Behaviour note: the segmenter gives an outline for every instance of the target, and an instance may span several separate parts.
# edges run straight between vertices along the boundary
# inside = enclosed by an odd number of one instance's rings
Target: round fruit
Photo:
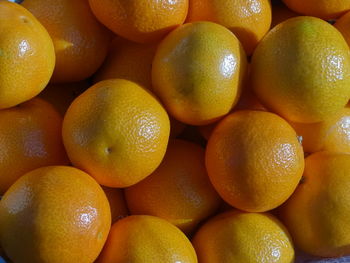
[[[279,211],[283,221],[286,225],[290,232],[296,245],[305,252],[318,256],[327,257],[337,257],[350,254],[350,225],[347,223],[350,217],[350,155],[341,153],[319,152],[309,156],[306,160],[305,170],[302,182],[288,201],[283,205]]]
[[[199,21],[211,21],[223,25],[232,31],[237,37],[239,39],[248,55],[251,55],[257,44],[268,31],[270,29],[271,19],[271,5],[269,0],[253,0],[255,1],[247,0],[191,0],[190,2],[187,20],[188,22]]]
[[[151,216],[141,216],[130,216],[119,221],[112,226],[107,242],[99,258],[95,263],[119,263],[130,262],[134,263],[157,262],[166,262],[197,263],[197,259],[196,254],[190,242],[184,234],[177,228],[163,219]]]
[[[294,251],[292,241],[286,228],[273,216],[266,213],[246,213],[234,210],[216,216],[201,227],[193,239],[193,244],[197,254],[199,262],[204,263],[230,263],[234,262],[255,263],[262,262],[287,263],[294,262]]]
[[[60,116],[50,104],[38,98],[35,98],[31,100],[12,108],[0,110],[0,194],[2,194],[20,177],[24,174],[34,169],[50,165],[64,165],[69,163],[63,146],[61,137],[62,119]]]
[[[350,47],[350,12],[347,12],[347,13],[340,17],[334,24],[334,25],[341,33],[348,44]]]
[[[111,212],[112,224],[119,220],[120,219],[125,217],[128,216],[128,210],[124,196],[123,190],[121,189],[111,188],[105,187],[103,186],[102,188],[104,191],[109,202],[110,208],[111,208]]]
[[[299,15],[288,8],[284,5],[282,1],[278,0],[272,6],[272,17],[271,28],[288,19],[294,17],[299,16]]]
[[[111,223],[110,210],[106,196],[98,184],[87,174],[75,168],[62,166],[51,166],[37,169],[21,177],[6,193],[0,201],[0,238],[1,244],[7,255],[13,262],[40,263],[69,263],[73,262],[92,263],[98,256],[107,238]]]
[[[266,107],[291,121],[305,123],[319,122],[331,116],[342,109],[350,99],[350,56],[349,47],[339,32],[331,25],[320,19],[312,17],[297,17],[286,20],[272,29],[264,38],[257,47],[252,60],[252,73],[251,77],[253,88],[257,96]]]
[[[87,172],[95,178],[100,184],[111,187],[125,187],[130,186],[140,181],[152,173],[160,164],[165,154],[169,136],[170,125],[168,115],[160,103],[146,90],[135,83],[126,80],[114,79],[99,82],[80,95],[70,106],[65,116],[63,124],[63,141],[70,159],[75,166]]]
[[[289,198],[297,186],[302,176],[304,165],[303,151],[295,132],[287,122],[275,114],[261,111],[239,111],[225,117],[216,127],[208,142],[206,153],[206,165],[209,177],[215,188],[224,200],[238,209],[251,212],[261,212],[270,210],[280,205]]]
[[[102,23],[117,34],[129,40],[142,43],[153,42],[159,40],[172,30],[184,22],[188,11],[188,0],[130,0],[126,1],[122,0],[89,0],[90,5],[93,12],[100,21]]]
[[[84,80],[92,75],[99,68],[106,56],[110,39],[110,34],[108,30],[99,23],[92,13],[87,0],[23,0],[22,5],[30,11],[45,27],[48,31],[53,41],[56,55],[56,63],[51,82],[72,82]]]
[[[126,189],[126,198],[131,214],[144,214],[156,216],[163,218],[169,221],[186,233],[192,232],[199,222],[205,219],[214,213],[218,208],[221,202],[220,198],[212,186],[207,175],[204,161],[205,153],[204,149],[196,144],[182,140],[171,140],[169,144],[166,154],[160,166],[148,177],[137,184]]]
[[[0,97],[0,109],[8,108],[17,105],[30,99],[36,96],[45,88],[51,77],[54,69],[55,59],[54,47],[51,39],[46,30],[33,15],[20,5],[6,1],[0,1]]]
[[[246,57],[242,48],[237,38],[227,28],[211,22],[196,22],[183,25],[169,34],[159,45],[153,63],[152,74],[153,90],[158,95],[165,105],[170,114],[180,121],[188,124],[197,125],[202,125],[214,122],[219,118],[225,115],[230,111],[237,101],[240,93],[240,87],[245,75],[246,63]]]

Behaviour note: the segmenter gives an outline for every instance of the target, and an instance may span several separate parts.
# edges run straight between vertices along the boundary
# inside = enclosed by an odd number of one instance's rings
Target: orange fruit
[[[208,142],[206,153],[206,165],[209,177],[215,188],[223,199],[231,205],[241,210],[252,212],[262,212],[270,210],[280,205],[289,198],[297,186],[302,176],[304,165],[303,150],[292,127],[283,119],[272,113],[260,111],[238,111],[227,116],[217,125]]]
[[[340,32],[341,33],[348,44],[350,47],[350,12],[348,12],[346,13],[338,19],[336,21],[334,24],[334,25]]]
[[[186,24],[171,32],[159,45],[153,62],[152,75],[153,90],[160,98],[171,115],[183,123],[194,125],[203,125],[211,123],[228,113],[236,103],[240,94],[240,87],[243,81],[247,62],[244,52],[237,38],[227,28],[211,22],[196,22]]]
[[[96,82],[103,80],[116,78],[125,79],[138,83],[138,84],[151,90],[152,88],[151,73],[153,57],[155,55],[157,44],[144,44],[134,43],[130,41],[115,37],[110,47],[108,56],[100,69],[95,75],[94,80]]]
[[[2,194],[22,175],[32,170],[43,166],[54,165],[63,165],[69,163],[63,146],[61,137],[62,119],[60,116],[50,104],[38,98],[35,98],[31,100],[12,108],[0,110],[0,194]]]
[[[319,151],[328,151],[350,153],[350,108],[344,108],[343,110],[326,120],[322,122],[305,124],[301,123],[290,123],[296,131],[298,135],[302,136],[302,144],[305,152],[309,153],[313,153]]]
[[[183,23],[187,15],[188,9],[188,0],[174,0],[170,1],[166,0],[131,0],[127,1],[121,0],[89,0],[91,8],[96,17],[106,26],[117,34],[129,40],[142,43],[153,42],[159,40],[172,30]]]
[[[220,121],[207,125],[202,126],[198,126],[198,130],[200,134],[201,134],[204,139],[208,141],[210,137],[216,126]]]
[[[350,217],[350,209],[349,205],[350,201],[350,155],[342,153],[318,152],[307,157],[305,166],[305,170],[302,182],[291,197],[279,210],[282,220],[286,225],[290,232],[297,247],[310,254],[323,257],[337,257],[350,254],[350,227],[347,223]]]
[[[23,0],[22,5],[30,11],[45,27],[48,31],[53,41],[56,55],[56,63],[51,82],[73,82],[80,81],[89,77],[99,68],[106,56],[110,39],[110,34],[108,30],[99,23],[92,13],[87,0],[76,0],[72,1],[68,0]]]
[[[271,19],[271,5],[269,0],[253,0],[255,1],[247,0],[190,0],[187,22],[200,21],[211,21],[222,25],[228,28],[235,34],[242,44],[247,54],[251,55],[258,43],[268,31],[270,29]]]
[[[272,5],[272,17],[271,28],[288,19],[294,17],[299,16],[299,15],[285,6],[282,1],[278,0],[275,4]]]
[[[233,210],[220,214],[211,219],[200,228],[193,238],[193,245],[197,253],[199,262],[204,263],[221,263],[242,262],[246,263],[271,262],[289,263],[294,262],[294,251],[292,241],[286,228],[274,217],[267,213],[247,213],[236,210]]]
[[[34,97],[42,91],[49,81],[53,72],[55,63],[55,55],[52,41],[46,30],[33,15],[20,5],[6,1],[0,1],[0,96],[0,109],[8,108],[24,102]]]
[[[157,262],[170,262],[193,263],[197,263],[197,259],[196,254],[190,242],[184,234],[177,228],[163,219],[152,216],[139,215],[137,216],[130,216],[118,221],[112,227],[105,246],[96,263],[115,263],[130,262],[134,263]]]
[[[193,143],[182,140],[171,140],[169,144],[166,154],[161,164],[150,176],[138,183],[126,189],[125,193],[128,206],[130,210],[131,214],[143,214],[157,216],[165,219],[172,223],[186,233],[192,232],[199,222],[213,214],[218,208],[221,202],[220,198],[212,186],[207,175],[204,161],[205,153],[203,148]]]
[[[92,86],[73,101],[65,116],[63,124],[63,141],[71,162],[77,167],[87,172],[95,178],[100,184],[111,187],[125,187],[130,186],[140,181],[152,173],[160,164],[165,154],[169,136],[170,125],[168,115],[162,106],[149,92],[133,82],[126,80],[115,79],[102,81]]]
[[[350,99],[350,55],[349,48],[341,34],[331,25],[320,19],[312,17],[296,17],[287,20],[278,25],[267,34],[257,47],[252,59],[252,71],[251,78],[254,91],[260,101],[269,109],[289,120],[295,122],[307,123],[318,122],[326,119],[342,109]]]
[[[3,196],[0,203],[0,238],[1,244],[7,255],[13,261],[31,263],[37,262],[64,263],[72,262],[91,263],[97,258],[107,238],[111,222],[110,210],[106,196],[99,185],[87,174],[73,167],[59,166],[51,166],[37,169],[22,176]]]
[[[125,217],[128,216],[128,211],[123,191],[122,189],[110,188],[102,186],[102,188],[104,191],[109,202],[110,207],[111,211],[112,224],[119,220],[120,219]]]
[[[179,136],[185,129],[187,125],[177,120],[170,116],[169,115],[170,125],[170,138],[175,138]]]
[[[350,0],[310,0],[306,1],[302,0],[283,0],[284,3],[292,10],[298,13],[305,15],[313,16],[318,17],[324,19],[329,19],[336,18],[340,16],[350,9]]]

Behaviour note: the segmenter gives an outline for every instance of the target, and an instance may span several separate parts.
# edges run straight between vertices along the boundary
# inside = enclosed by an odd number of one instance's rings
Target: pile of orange
[[[14,1],[0,0],[0,258],[13,263],[226,263],[295,262],[300,251],[312,256],[324,258],[350,256],[350,2],[346,0],[142,0],[32,0]]]

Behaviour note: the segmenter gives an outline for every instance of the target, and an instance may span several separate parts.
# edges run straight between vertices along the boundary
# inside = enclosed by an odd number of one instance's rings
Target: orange
[[[177,120],[170,116],[169,115],[170,125],[170,138],[175,138],[179,136],[185,129],[187,125]]]
[[[0,194],[2,194],[22,175],[32,170],[43,166],[54,165],[63,165],[69,163],[63,146],[61,137],[62,119],[60,116],[50,104],[38,98],[35,98],[31,100],[12,108],[0,110]]]
[[[289,8],[298,13],[305,15],[313,16],[318,17],[324,19],[328,19],[337,18],[343,14],[350,9],[350,0],[307,0],[309,1],[301,0],[282,0]]]
[[[6,1],[0,1],[0,97],[0,109],[12,107],[33,98],[43,90],[51,78],[54,69],[55,59],[54,47],[51,39],[46,30],[33,15],[20,5]]]
[[[202,226],[193,238],[193,243],[200,263],[231,263],[235,262],[254,263],[266,262],[273,263],[290,263],[294,262],[294,251],[292,241],[287,230],[276,218],[269,214],[265,213],[246,213],[236,210],[231,211],[220,214],[210,220]]]
[[[254,212],[262,212],[270,210],[280,205],[289,198],[297,186],[302,176],[304,165],[303,150],[292,127],[283,119],[272,113],[260,111],[238,111],[227,116],[217,125],[208,142],[206,153],[206,165],[209,177],[215,188],[223,199],[232,206],[245,211]]]
[[[171,140],[169,144],[166,154],[160,166],[149,176],[137,184],[126,189],[126,198],[131,214],[143,214],[157,216],[165,219],[172,223],[186,233],[192,232],[199,222],[213,214],[219,207],[221,200],[209,181],[204,162],[205,152],[203,148],[193,143],[182,140]]]
[[[68,108],[75,98],[83,92],[90,86],[88,81],[84,80],[79,82],[69,83],[54,84],[50,83],[38,96],[52,104],[62,116],[64,116]]]
[[[350,209],[349,205],[350,201],[350,155],[341,153],[319,152],[309,156],[306,160],[306,164],[302,182],[288,201],[281,207],[279,211],[283,221],[289,230],[296,246],[308,253],[316,256],[329,257],[337,257],[350,254],[350,227],[347,223],[350,217]]]
[[[344,109],[330,118],[322,122],[316,123],[305,124],[299,123],[290,123],[296,131],[299,136],[302,136],[302,144],[305,152],[310,153],[321,151],[329,151],[349,153],[350,155],[350,108],[344,108]]]
[[[334,25],[341,33],[348,44],[350,47],[350,12],[347,12],[337,20],[336,21],[334,24]]]
[[[1,199],[0,206],[0,238],[1,244],[7,255],[13,262],[24,263],[42,262],[47,263],[69,263],[73,262],[92,263],[98,256],[107,238],[111,223],[110,210],[106,196],[99,185],[87,174],[75,168],[63,166],[51,166],[37,169],[26,174],[16,181]]]
[[[53,40],[56,56],[56,63],[51,82],[73,82],[80,81],[89,77],[99,68],[106,56],[110,39],[110,32],[100,24],[94,16],[91,11],[87,0],[23,0],[22,5],[27,9],[45,26]]]
[[[256,49],[252,59],[252,72],[251,77],[253,89],[258,98],[266,107],[293,122],[310,123],[324,120],[340,111],[347,103],[350,97],[350,56],[349,47],[339,32],[331,25],[320,19],[312,17],[296,17],[287,20],[275,27],[265,36]]]
[[[114,223],[120,219],[125,217],[128,216],[128,211],[124,196],[123,190],[121,189],[111,188],[105,187],[103,186],[102,188],[104,191],[109,202],[111,213],[112,223]]]
[[[193,263],[197,263],[197,259],[196,254],[190,242],[184,234],[177,228],[163,219],[151,216],[140,215],[138,216],[130,216],[120,220],[112,226],[107,242],[99,258],[95,263],[119,263],[130,262],[134,263],[157,262],[170,262]]]
[[[240,89],[245,73],[247,63],[245,54],[237,38],[227,28],[211,22],[196,22],[186,24],[171,32],[159,45],[153,62],[152,75],[153,91],[160,97],[169,113],[178,120],[187,124],[196,125],[203,125],[211,123],[228,113],[236,103],[240,94]]]
[[[116,37],[115,37],[110,47],[109,53],[105,61],[100,69],[96,74],[94,78],[95,82],[108,79],[117,78],[126,79],[138,83],[138,84],[151,90],[152,88],[151,73],[153,57],[155,55],[157,44],[143,44],[135,43]]]
[[[270,29],[271,19],[271,5],[269,0],[253,0],[255,1],[247,0],[190,0],[189,10],[187,20],[188,22],[199,21],[211,21],[222,25],[228,28],[235,34],[242,44],[247,54],[251,55],[258,43],[268,31]]]
[[[91,8],[96,17],[106,26],[117,34],[132,41],[143,43],[158,41],[159,40],[172,30],[183,23],[187,15],[188,9],[188,0],[160,0],[127,0],[89,0]]]
[[[125,187],[130,186],[140,181],[152,173],[160,164],[165,154],[169,136],[170,125],[168,115],[162,106],[149,92],[133,82],[127,80],[113,79],[99,82],[80,95],[70,106],[65,116],[63,124],[63,141],[71,162],[77,167],[87,172],[95,178],[100,184],[111,187]]]
[[[294,17],[299,16],[299,15],[285,6],[281,0],[277,0],[275,4],[272,5],[272,17],[271,28],[272,28],[278,24],[290,18]]]

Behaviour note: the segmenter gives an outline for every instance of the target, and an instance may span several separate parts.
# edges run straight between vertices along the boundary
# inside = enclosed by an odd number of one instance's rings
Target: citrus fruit
[[[350,55],[349,48],[341,34],[331,25],[320,19],[312,17],[296,17],[287,20],[272,29],[258,45],[252,59],[252,70],[251,79],[255,93],[264,106],[291,121],[305,123],[319,122],[331,116],[342,109],[348,101],[350,96]]]
[[[51,39],[46,30],[32,14],[20,5],[6,1],[0,1],[0,97],[0,109],[8,108],[24,102],[34,97],[42,91],[50,80],[54,69],[55,59],[54,47]]]
[[[170,116],[169,115],[170,125],[170,138],[175,138],[179,136],[185,129],[187,125],[177,120]]]
[[[270,29],[271,19],[271,5],[269,0],[253,0],[255,1],[247,0],[190,0],[187,22],[200,21],[211,21],[222,25],[228,28],[235,34],[242,44],[248,56],[252,54],[257,44],[268,31]]]
[[[233,262],[256,263],[264,262],[275,263],[280,262],[289,263],[294,262],[294,251],[292,241],[286,228],[274,217],[267,213],[247,213],[236,210],[233,210],[220,214],[206,222],[198,231],[193,238],[193,245],[197,253],[199,262],[204,263],[229,263]]]
[[[118,78],[125,79],[138,83],[138,84],[151,90],[152,88],[151,73],[153,57],[155,55],[157,44],[144,44],[134,43],[130,41],[115,37],[112,42],[108,55],[100,70],[95,74],[94,81],[97,82],[102,80]]]
[[[131,214],[148,215],[158,216],[167,220],[187,233],[192,232],[199,222],[213,214],[219,207],[221,200],[209,181],[204,162],[205,152],[203,148],[193,143],[182,140],[171,140],[164,158],[160,166],[147,178],[125,190],[126,198]]]
[[[292,127],[282,118],[272,113],[260,111],[238,111],[227,116],[217,125],[208,142],[206,153],[206,165],[209,177],[215,188],[223,199],[231,205],[241,210],[252,212],[261,212],[273,209],[280,205],[289,198],[297,186],[302,176],[304,165],[303,150]]]
[[[350,47],[350,12],[348,12],[346,13],[338,19],[336,21],[334,24],[334,25],[341,33],[348,44]]]
[[[282,1],[278,0],[275,4],[272,5],[272,17],[271,28],[288,19],[294,17],[299,16],[299,15],[284,5]]]
[[[162,106],[149,92],[133,82],[127,80],[115,79],[98,82],[75,99],[67,111],[63,123],[63,141],[71,162],[77,167],[87,172],[95,178],[100,184],[111,187],[127,187],[140,181],[153,172],[160,164],[165,154],[169,136],[170,125],[168,115]]]
[[[350,254],[350,227],[347,223],[350,217],[350,209],[349,205],[350,201],[350,155],[342,153],[318,152],[307,157],[305,167],[302,183],[297,188],[295,192],[291,197],[279,210],[282,220],[286,225],[291,234],[296,246],[306,252],[316,256],[329,257],[337,257]]]
[[[188,0],[131,0],[127,1],[121,0],[89,0],[90,5],[92,10],[95,15],[101,22],[115,33],[123,37],[132,41],[143,43],[158,41],[159,40],[172,30],[184,22],[188,11]]]
[[[39,98],[35,98],[24,103],[12,108],[6,109],[0,111],[0,194],[2,194],[22,175],[32,170],[43,166],[54,165],[64,165],[68,163],[68,159],[63,146],[61,137],[62,119],[53,106]]]
[[[215,121],[229,112],[237,101],[240,93],[240,87],[244,79],[246,66],[246,57],[242,48],[237,38],[229,30],[222,26],[211,22],[196,22],[183,25],[170,33],[159,45],[153,62],[152,75],[153,91],[160,97],[169,113],[178,120],[185,123],[193,125],[203,125],[211,123]]]
[[[350,0],[310,0],[306,1],[302,0],[282,0],[289,8],[298,13],[305,15],[313,16],[318,17],[324,19],[329,19],[336,18],[340,16],[347,11],[350,10]]]
[[[197,259],[196,254],[190,242],[184,234],[177,228],[163,219],[152,216],[138,215],[133,215],[120,220],[112,226],[110,233],[105,246],[99,258],[95,263],[119,263],[130,262],[134,263],[157,262],[170,262],[193,263],[197,263]]]
[[[124,196],[124,193],[122,189],[111,188],[102,186],[102,188],[104,191],[109,202],[110,207],[111,211],[112,224],[114,223],[120,219],[125,217],[128,216],[128,210]]]
[[[11,260],[17,263],[32,263],[36,262],[51,263],[69,263],[74,262],[91,263],[96,259],[102,248],[107,237],[111,222],[110,210],[106,196],[98,184],[87,174],[73,167],[59,166],[51,166],[37,169],[24,175],[5,193],[0,202],[0,240],[3,248]]]

